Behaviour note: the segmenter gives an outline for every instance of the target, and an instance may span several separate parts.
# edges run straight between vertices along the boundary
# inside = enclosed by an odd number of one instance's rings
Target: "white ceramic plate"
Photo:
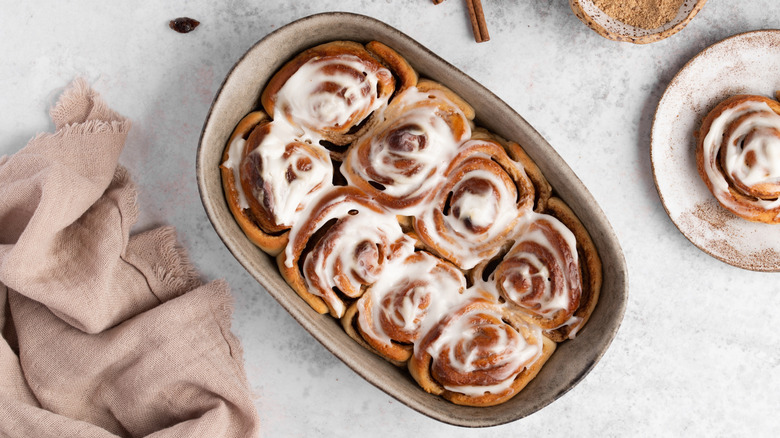
[[[754,94],[772,97],[780,88],[780,30],[764,30],[735,35],[711,46],[689,61],[671,82],[659,103],[652,128],[651,159],[657,189],[668,215],[681,232],[695,245],[705,252],[722,261],[741,268],[759,271],[780,271],[780,225],[771,225],[751,222],[737,217],[720,206],[699,176],[696,167],[694,131],[698,129],[702,118],[720,101],[734,94]]]

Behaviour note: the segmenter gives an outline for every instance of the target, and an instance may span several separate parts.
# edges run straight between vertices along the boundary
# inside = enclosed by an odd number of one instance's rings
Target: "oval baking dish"
[[[315,338],[358,374],[402,403],[426,415],[446,423],[470,427],[484,427],[506,423],[527,416],[549,404],[573,387],[592,369],[611,343],[622,320],[627,298],[627,272],[622,252],[611,226],[591,195],[577,177],[550,145],[520,116],[491,92],[398,30],[369,17],[346,13],[325,13],[304,18],[287,25],[268,35],[252,47],[236,64],[224,81],[213,103],[204,125],[197,154],[197,179],[204,208],[217,233],[234,256],[261,285]],[[225,200],[219,167],[226,143],[238,121],[259,105],[259,96],[269,77],[294,55],[309,47],[332,40],[379,41],[397,50],[421,75],[443,83],[469,102],[477,112],[477,123],[505,138],[519,143],[540,168],[556,192],[578,216],[591,235],[603,262],[603,284],[598,304],[587,325],[575,339],[562,343],[534,380],[514,398],[501,405],[477,408],[456,405],[423,391],[406,373],[353,341],[342,329],[337,320],[317,313],[288,286],[279,273],[275,261],[250,242],[236,223]]]

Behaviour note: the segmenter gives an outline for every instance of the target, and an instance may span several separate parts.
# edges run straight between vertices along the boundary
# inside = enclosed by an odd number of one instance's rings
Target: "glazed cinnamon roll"
[[[475,406],[488,406],[502,403],[517,394],[538,372],[543,364],[555,349],[555,343],[543,336],[541,329],[513,316],[487,297],[477,296],[443,319],[419,342],[407,366],[418,384],[428,392],[440,395],[456,404]]]
[[[306,216],[291,232],[289,245],[278,255],[278,265],[283,276],[295,291],[320,313],[328,312],[336,318],[343,317],[349,300],[360,297],[370,285],[377,281],[390,260],[412,252],[414,248],[414,241],[404,234],[398,222],[365,194],[351,187],[337,187],[321,197],[317,202],[304,212]]]
[[[327,150],[321,146],[300,141],[283,125],[276,125],[263,111],[249,113],[237,126],[224,153],[221,168],[223,184],[229,207],[243,230],[250,240],[268,253],[275,255],[286,245],[288,230],[295,223],[300,212],[318,193],[332,185],[333,168]]]
[[[431,251],[449,260],[462,269],[471,269],[483,260],[493,258],[515,234],[522,216],[534,206],[535,188],[521,164],[509,158],[503,146],[491,136],[483,134],[465,143],[443,174],[445,182],[420,215],[413,220],[413,227],[419,238]]]
[[[347,41],[336,41],[314,47],[301,53],[282,67],[271,79],[261,95],[261,102],[266,112],[276,120],[284,119],[291,125],[316,140],[321,139],[336,145],[345,145],[370,126],[369,119],[374,112],[386,105],[396,89],[396,76],[401,79],[400,89],[415,85],[417,79],[415,73],[402,57],[386,46],[376,42],[370,44],[371,52],[359,43]],[[387,69],[386,64],[395,70]]]
[[[704,182],[721,205],[738,216],[753,221],[773,224],[780,223],[780,103],[771,99],[754,95],[735,95],[721,102],[703,118],[701,129],[697,132],[697,169]]]
[[[530,323],[540,327],[555,341],[560,342],[575,335],[588,319],[596,303],[601,283],[601,265],[592,242],[577,218],[565,204],[557,198],[551,198],[548,204],[548,214],[529,213],[525,218],[524,228],[511,248],[497,266],[488,281],[494,285],[509,307]]]
[[[471,121],[474,116],[473,109],[455,94],[439,84],[421,79],[416,86],[408,89],[396,97],[383,113],[383,121],[365,136],[360,138],[348,149],[342,169],[348,182],[372,196],[382,205],[399,214],[411,215],[420,204],[435,192],[442,181],[442,175],[449,161],[456,155],[458,147],[471,136]]]
[[[385,267],[385,274],[364,293],[350,308],[342,319],[342,323],[346,331],[359,342],[365,342],[376,352],[392,362],[400,364],[407,361],[412,353],[413,345],[425,330],[428,322],[438,320],[454,303],[458,302],[467,287],[466,280],[462,272],[450,264],[424,251],[418,251],[404,258],[397,258]]]

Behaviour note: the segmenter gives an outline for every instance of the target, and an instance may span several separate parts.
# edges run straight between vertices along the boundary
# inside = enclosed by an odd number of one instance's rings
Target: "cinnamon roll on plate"
[[[780,223],[780,102],[759,95],[736,95],[723,100],[705,116],[697,136],[696,160],[698,172],[709,189],[722,206],[742,218],[753,221],[774,224]]]

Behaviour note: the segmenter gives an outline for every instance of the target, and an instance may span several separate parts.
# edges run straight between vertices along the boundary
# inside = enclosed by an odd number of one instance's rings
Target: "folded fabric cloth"
[[[240,344],[230,330],[231,296],[224,280],[203,285],[183,250],[177,246],[173,227],[164,227],[130,236],[130,230],[137,219],[136,190],[125,169],[116,165],[131,124],[111,110],[83,80],[75,81],[50,112],[57,132],[38,135],[15,155],[0,157],[0,398],[0,436],[25,437],[97,437],[120,436],[189,437],[256,436],[259,423],[244,369]]]

